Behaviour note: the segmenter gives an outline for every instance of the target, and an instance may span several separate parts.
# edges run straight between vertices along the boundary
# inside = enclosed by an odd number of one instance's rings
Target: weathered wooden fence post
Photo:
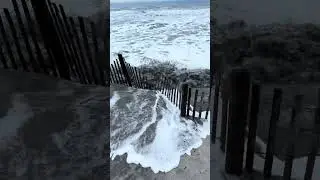
[[[13,54],[13,52],[10,42],[8,38],[8,36],[6,32],[6,30],[4,26],[4,23],[0,15],[0,32],[3,43],[4,45],[5,43],[6,50],[8,54],[11,65],[12,68],[16,70],[18,69],[18,67],[17,63]]]
[[[290,180],[291,178],[293,163],[294,158],[295,154],[295,144],[294,140],[297,136],[297,130],[295,124],[295,123],[297,119],[297,115],[298,115],[301,113],[302,109],[302,105],[303,95],[296,95],[295,98],[295,104],[292,110],[292,112],[290,124],[290,128],[289,132],[293,133],[291,134],[293,135],[288,138],[290,138],[288,141],[288,145],[286,149],[285,164],[284,170],[283,173],[283,179],[286,180]]]
[[[132,82],[127,70],[127,68],[126,68],[123,56],[120,54],[118,54],[119,61],[122,69],[122,73],[123,72],[127,82],[130,87],[132,87]]]
[[[211,142],[214,143],[215,143],[216,137],[216,127],[218,115],[219,96],[220,90],[220,82],[221,80],[219,75],[217,73],[216,78],[216,82],[214,90],[214,94],[213,101],[214,99],[213,106],[213,113],[212,113],[213,115],[211,119],[212,119],[212,123],[211,136]]]
[[[191,94],[192,90],[189,86],[188,90],[188,94],[187,107],[187,116],[189,116],[191,101]]]
[[[201,95],[200,103],[199,114],[199,118],[200,120],[202,115],[202,111],[203,109],[202,110],[203,106],[203,102],[204,96],[204,92],[202,92]]]
[[[212,89],[212,85],[210,85],[210,87],[208,99],[208,104],[206,109],[205,118],[206,120],[208,117],[211,105],[211,94],[213,87]]]
[[[35,16],[40,28],[41,33],[44,39],[44,42],[49,49],[47,51],[51,51],[56,63],[57,67],[60,77],[64,78],[65,79],[70,80],[70,72],[66,57],[65,56],[61,43],[59,39],[58,33],[53,23],[53,19],[50,15],[48,7],[46,3],[46,1],[32,0],[31,1]]]
[[[314,125],[312,134],[313,138],[311,147],[311,151],[308,156],[308,159],[305,173],[304,180],[312,180],[312,178],[315,162],[318,151],[319,143],[319,139],[318,135],[320,126],[320,89],[318,89],[317,94],[317,100],[318,100],[315,114],[314,119]]]
[[[279,119],[280,113],[280,107],[282,99],[282,90],[278,88],[275,88],[274,90],[272,106],[271,117],[269,127],[268,141],[267,144],[265,160],[264,169],[264,177],[268,178],[271,177],[272,171],[273,160],[274,150],[274,144],[276,133],[276,125]]]
[[[18,21],[20,30],[22,34],[26,49],[29,56],[29,62],[31,62],[33,67],[32,67],[35,72],[41,72],[40,70],[40,66],[37,62],[32,52],[31,46],[30,45],[29,38],[27,34],[27,32],[24,25],[23,24],[22,16],[21,15],[18,4],[16,0],[14,0],[10,1],[12,2],[14,8],[15,14],[16,12],[16,17]]]
[[[221,83],[222,87],[221,89],[222,105],[221,109],[222,109],[221,115],[220,134],[220,148],[224,153],[225,151],[225,150],[226,142],[225,144],[226,138],[227,127],[229,108],[229,99],[230,93],[229,93],[231,89],[230,86],[230,79],[228,75]]]
[[[19,39],[17,30],[16,29],[12,18],[8,9],[6,8],[3,9],[3,10],[11,31],[11,34],[13,38],[15,46],[17,51],[16,52],[23,68],[23,70],[29,72],[30,70],[28,66],[28,65],[27,61],[23,55],[20,43],[19,44]]]
[[[226,142],[227,123],[228,121],[229,105],[229,100],[227,99],[222,99],[222,108],[221,117],[220,134],[220,150],[224,152],[225,152]]]
[[[194,122],[195,119],[195,114],[197,106],[197,101],[198,93],[198,89],[196,89],[194,99],[194,100],[193,104],[194,102],[193,107],[193,111],[192,118]]]
[[[230,77],[231,83],[230,115],[229,118],[227,136],[227,144],[225,164],[225,171],[229,174],[240,175],[242,174],[243,166],[244,145],[245,139],[245,127],[247,118],[248,106],[248,101],[250,86],[250,74],[248,70],[240,68],[236,68],[231,71]]]
[[[250,111],[249,128],[247,144],[246,166],[246,171],[250,173],[252,173],[253,169],[254,156],[255,150],[256,135],[258,116],[260,100],[260,85],[256,83],[253,83],[251,89],[251,96]]]

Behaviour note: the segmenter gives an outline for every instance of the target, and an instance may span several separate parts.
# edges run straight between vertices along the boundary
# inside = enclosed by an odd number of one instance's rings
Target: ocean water
[[[188,68],[192,69],[205,68],[210,68],[210,8],[209,1],[200,0],[193,2],[189,1],[169,2],[129,3],[111,3],[110,9],[110,53],[111,61],[116,58],[116,53],[122,53],[128,63],[136,66],[152,62],[152,60],[162,61],[170,61],[176,64],[181,68]]]
[[[180,110],[165,96],[160,93],[156,93],[148,90],[131,90],[127,91],[114,91],[110,103],[110,156],[112,160],[121,155],[127,154],[127,163],[139,164],[145,168],[150,167],[154,173],[163,172],[168,172],[175,168],[179,165],[182,155],[186,154],[191,156],[191,149],[198,148],[202,145],[204,139],[210,134],[210,116],[207,120],[202,120],[203,124],[197,124],[192,121],[180,117]]]

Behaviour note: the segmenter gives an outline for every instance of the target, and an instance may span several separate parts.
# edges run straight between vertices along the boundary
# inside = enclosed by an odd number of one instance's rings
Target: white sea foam
[[[127,162],[132,163],[139,164],[143,167],[150,167],[156,174],[160,171],[167,172],[178,166],[180,161],[180,157],[184,154],[190,155],[192,149],[200,147],[202,143],[202,139],[209,135],[210,131],[210,125],[208,120],[204,121],[203,125],[196,124],[191,121],[180,117],[180,110],[163,95],[157,92],[155,102],[150,113],[152,113],[150,120],[137,132],[131,135],[122,141],[121,146],[117,146],[110,141],[111,151],[110,155],[113,160],[118,155],[122,155],[127,153]],[[150,143],[138,148],[136,146],[141,140],[142,135],[145,135],[150,136],[155,132],[155,137]],[[119,132],[126,134],[128,127],[124,126],[117,130],[118,135],[119,137]],[[156,126],[152,132],[147,132],[147,128],[155,123],[157,122]],[[114,109],[118,106],[113,106],[110,113],[119,113],[121,109]],[[129,102],[134,104],[134,106],[140,106],[143,104],[138,102]],[[140,111],[140,117],[145,116],[148,112]],[[111,136],[115,136],[114,130],[111,128]],[[136,119],[137,123],[140,119]],[[166,103],[161,103],[160,101],[164,102]],[[143,138],[147,140],[147,137]]]
[[[111,99],[110,100],[110,108],[112,108],[115,104],[120,98],[120,97],[115,91]]]
[[[209,68],[210,64],[210,14],[209,7],[193,8],[140,8],[120,10],[111,10],[110,15],[111,21],[110,29],[111,59],[115,59],[115,53],[122,53],[128,62],[133,65],[140,65],[148,62],[148,60],[153,59],[160,61],[170,61],[176,63],[182,68],[188,68],[192,69],[203,68]]]

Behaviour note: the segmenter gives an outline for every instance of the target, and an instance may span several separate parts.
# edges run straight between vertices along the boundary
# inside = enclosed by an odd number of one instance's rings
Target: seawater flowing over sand
[[[123,155],[127,152],[127,162],[132,163],[139,164],[143,167],[150,167],[155,173],[162,172],[168,172],[179,165],[180,159],[182,155],[186,154],[190,155],[193,148],[197,148],[201,146],[204,138],[208,136],[210,132],[210,125],[208,120],[203,120],[203,124],[197,124],[192,121],[181,118],[179,109],[173,104],[162,94],[147,90],[138,90],[133,89],[124,91],[114,91],[113,95],[110,101],[111,109],[110,120],[110,127],[111,131],[110,144],[111,151],[110,156],[112,160],[118,155]]]

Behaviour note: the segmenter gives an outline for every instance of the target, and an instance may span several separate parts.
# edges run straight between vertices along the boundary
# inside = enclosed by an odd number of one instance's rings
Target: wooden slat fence
[[[209,117],[209,113],[211,88],[205,89],[197,89],[186,87],[184,91],[182,91],[183,88],[176,84],[171,80],[167,77],[160,77],[156,83],[150,83],[150,80],[140,72],[138,68],[133,66],[126,62],[122,55],[118,53],[118,58],[111,63],[110,68],[110,75],[111,83],[116,84],[120,84],[143,89],[147,89],[156,90],[160,92],[164,95],[181,110],[185,112],[181,116],[189,118],[195,121],[201,119],[206,119]],[[182,96],[187,96],[183,99]]]
[[[188,87],[187,91],[184,93],[186,97],[186,102],[181,104],[185,106],[186,106],[186,117],[189,117],[193,119],[191,120],[208,119],[209,115],[211,96],[211,88],[201,88],[203,89],[198,88],[194,88]]]
[[[6,8],[1,11],[0,22],[0,36],[1,40],[0,49],[0,67],[6,69],[12,69],[22,71],[41,73],[52,76],[80,82],[84,84],[89,84],[106,85],[107,81],[109,77],[105,75],[105,71],[109,71],[109,66],[102,64],[106,64],[100,55],[105,45],[101,37],[97,37],[97,26],[91,21],[83,17],[70,17],[66,15],[63,6],[48,1],[40,7],[40,3],[35,0],[28,1],[24,0],[11,0],[14,8],[12,12]],[[58,44],[53,44],[51,37],[46,36],[47,32],[56,32],[48,36],[52,36],[56,33],[58,40]],[[48,23],[52,22],[52,29],[46,31],[44,21]],[[49,14],[49,18],[39,17],[41,14],[45,13]],[[62,48],[62,54],[55,53],[57,48]],[[61,64],[68,65],[63,70]]]
[[[288,133],[288,137],[287,144],[284,149],[285,157],[283,161],[283,179],[292,179],[292,173],[294,161],[297,157],[295,141],[301,136],[310,136],[311,140],[309,152],[304,155],[307,160],[305,171],[304,179],[311,180],[315,172],[313,170],[315,165],[316,157],[319,156],[320,136],[320,87],[316,95],[318,99],[317,108],[307,108],[308,111],[313,110],[314,114],[314,124],[312,129],[306,129],[299,126],[299,121],[303,121],[301,114],[306,108],[303,102],[304,94],[297,94],[292,97],[294,103],[291,109],[291,118],[288,126],[279,125],[280,118],[282,113],[280,107],[283,101],[283,92],[282,88],[274,88],[273,93],[272,105],[268,130],[268,137],[266,143],[265,153],[258,152],[256,146],[257,130],[258,118],[261,95],[260,90],[262,86],[260,83],[250,80],[251,76],[242,76],[249,71],[242,69],[241,71],[237,70],[229,75],[236,77],[245,77],[249,79],[240,82],[248,81],[250,87],[243,87],[242,89],[249,89],[249,93],[248,100],[243,100],[243,97],[237,97],[238,93],[232,92],[237,90],[239,92],[242,88],[236,87],[236,82],[237,78],[225,78],[222,86],[230,85],[228,90],[222,89],[221,93],[222,107],[222,111],[220,119],[221,123],[220,141],[221,145],[221,150],[226,153],[226,158],[225,169],[227,173],[241,176],[244,169],[249,174],[254,172],[255,160],[255,154],[265,159],[263,174],[264,178],[272,178],[272,171],[274,163],[274,157],[277,155],[275,151],[275,142],[280,139],[276,137],[279,128]],[[248,107],[248,118],[243,116],[243,112],[239,112],[244,106]],[[243,153],[246,153],[245,163],[243,163]],[[246,151],[243,150],[246,145]],[[234,149],[235,145],[238,148]],[[242,144],[235,144],[235,142]]]

